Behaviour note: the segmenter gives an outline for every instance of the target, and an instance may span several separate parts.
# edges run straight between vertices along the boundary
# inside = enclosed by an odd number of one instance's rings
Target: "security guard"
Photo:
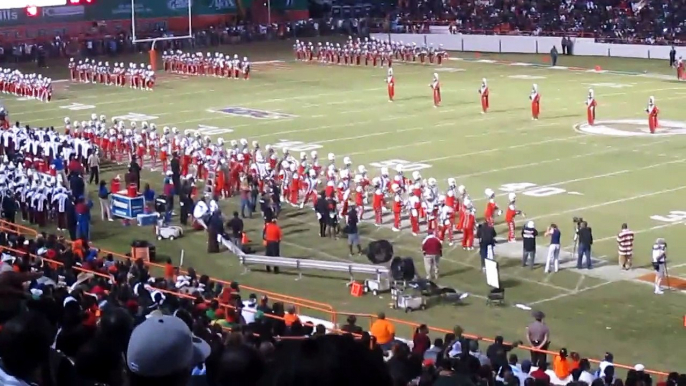
[[[264,233],[265,255],[272,257],[278,257],[280,254],[280,244],[282,237],[282,231],[276,221],[276,218],[272,218],[271,222],[265,224]],[[274,266],[274,273],[279,274],[279,268]],[[271,266],[266,267],[267,272],[271,272]]]

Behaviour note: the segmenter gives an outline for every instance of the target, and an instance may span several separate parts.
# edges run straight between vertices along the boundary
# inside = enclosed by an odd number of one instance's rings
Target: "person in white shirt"
[[[579,365],[580,375],[579,373],[578,381],[583,382],[589,385],[596,379],[590,371],[590,364],[588,359],[584,358],[580,360]],[[606,362],[600,362],[603,363],[608,363]]]
[[[257,311],[257,296],[254,294],[250,294],[248,300],[243,302],[243,308],[241,314],[246,324],[254,323],[255,319],[255,315]]]

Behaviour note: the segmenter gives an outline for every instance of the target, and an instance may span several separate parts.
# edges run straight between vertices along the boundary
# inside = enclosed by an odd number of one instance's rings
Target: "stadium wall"
[[[43,38],[51,39],[55,36],[64,36],[77,37],[88,34],[92,35],[102,26],[110,35],[120,31],[129,32],[131,28],[131,18],[132,8],[130,0],[99,0],[91,5],[79,6],[41,7],[37,16],[29,17],[24,9],[0,10],[0,43]],[[134,11],[137,21],[137,29],[143,31],[155,28],[163,28],[170,31],[186,31],[188,27],[188,0],[136,0]],[[192,12],[193,28],[201,28],[218,25],[232,20],[252,7],[253,0],[198,0],[193,3]],[[297,20],[309,18],[307,0],[271,0],[272,20]]]
[[[448,27],[431,27],[433,34],[371,34],[374,39],[400,41],[407,43],[442,45],[445,50],[471,52],[511,53],[548,54],[553,46],[557,47],[558,52],[562,52],[561,37],[522,36],[500,35],[471,35],[451,34],[447,32]],[[661,59],[669,59],[670,46],[664,46],[625,44],[597,43],[594,38],[572,38],[574,42],[574,56],[600,56],[626,58]]]

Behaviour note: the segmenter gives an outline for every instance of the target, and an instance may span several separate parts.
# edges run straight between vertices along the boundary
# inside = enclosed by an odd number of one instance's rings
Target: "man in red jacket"
[[[442,243],[431,230],[428,235],[422,242],[422,250],[424,257],[424,262],[427,280],[438,280],[439,268],[439,261],[442,254]]]

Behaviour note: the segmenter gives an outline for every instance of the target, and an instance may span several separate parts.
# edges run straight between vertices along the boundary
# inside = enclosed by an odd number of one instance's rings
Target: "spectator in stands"
[[[111,193],[108,188],[105,180],[99,182],[98,197],[100,206],[101,216],[101,220],[104,221],[107,219],[109,221],[114,221],[111,214],[110,209],[110,195]]]
[[[444,349],[443,339],[439,338],[435,338],[433,344],[428,350],[424,352],[423,359],[426,361],[431,361],[431,363],[435,365],[438,361],[438,359]]]
[[[41,313],[33,311],[19,313],[3,324],[0,333],[0,385],[15,386],[28,385],[38,381],[39,369],[48,364],[51,350],[50,346],[52,342],[51,337],[53,329],[46,317]],[[1,274],[4,280],[16,280],[19,275],[8,275],[8,271]],[[19,295],[15,291],[17,282],[13,282],[11,287],[3,287],[3,289],[12,289],[13,296]]]
[[[497,368],[504,365],[508,363],[507,354],[509,352],[514,348],[518,346],[520,342],[516,342],[511,345],[509,344],[504,344],[504,338],[501,336],[496,336],[493,343],[487,349],[486,354],[489,359],[491,363],[493,368]]]
[[[470,345],[469,349],[469,353],[470,355],[478,360],[481,366],[486,366],[490,365],[490,361],[486,355],[482,353],[479,349],[479,345],[477,340],[471,340],[469,344]]]
[[[570,365],[570,361],[568,358],[568,353],[566,348],[562,348],[559,352],[555,357],[553,363],[553,370],[558,379],[565,380],[571,373]]]
[[[546,372],[548,369],[548,365],[546,361],[544,356],[537,364],[537,369],[531,372],[530,374],[533,379],[543,381],[547,385],[549,385],[551,380],[550,376]]]
[[[257,295],[253,293],[249,295],[248,301],[243,302],[243,306],[242,308],[241,315],[247,325],[254,323],[256,314],[258,312],[257,307]]]
[[[429,331],[427,325],[423,324],[416,328],[412,339],[413,345],[411,353],[420,357],[423,357],[425,352],[431,347],[431,343],[430,339],[428,335]]]
[[[519,379],[519,384],[522,386],[524,385],[527,379],[532,378],[529,374],[531,370],[531,363],[529,360],[525,360],[521,363],[521,367],[518,363],[518,358],[516,354],[511,354],[509,358],[509,365],[512,371],[513,375]]]
[[[360,326],[356,325],[357,319],[355,315],[350,315],[346,320],[346,324],[341,327],[341,330],[352,334],[362,334],[363,330]]]
[[[386,316],[384,312],[377,313],[377,319],[371,326],[370,330],[370,334],[375,337],[376,341],[382,349],[386,351],[390,350],[395,342],[395,327],[390,321],[386,320]]]
[[[292,305],[290,306],[289,306],[284,317],[284,321],[286,326],[289,327],[293,326],[294,323],[300,323],[300,320],[296,312],[296,307]]]
[[[254,348],[242,343],[228,345],[224,350],[218,362],[217,371],[213,384],[220,386],[231,386],[235,385],[248,386],[256,385],[265,372],[265,364],[264,357]]]
[[[580,360],[578,371],[579,374],[576,380],[583,382],[589,385],[592,383],[595,378],[591,372],[591,368],[590,363],[586,358]]]
[[[543,321],[545,316],[543,312],[539,311],[534,311],[532,314],[534,321],[529,324],[527,328],[527,339],[530,346],[538,350],[547,350],[550,343],[550,331],[547,325]],[[545,362],[546,358],[546,354],[540,351],[532,350],[531,353],[531,361],[534,363]]]
[[[186,386],[191,374],[191,369],[202,363],[209,357],[211,350],[207,342],[194,336],[186,324],[180,319],[174,316],[154,316],[147,319],[133,330],[127,351],[127,362],[130,374],[130,386],[176,385]]]

